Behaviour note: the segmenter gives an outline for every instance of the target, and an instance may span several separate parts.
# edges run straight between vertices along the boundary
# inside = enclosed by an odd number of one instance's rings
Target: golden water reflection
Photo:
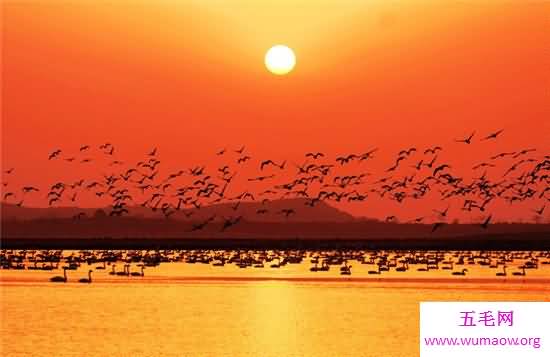
[[[489,300],[549,301],[550,291],[548,285],[519,284],[515,286],[492,285],[444,286],[434,288],[433,284],[366,284],[361,282],[263,281],[185,281],[176,283],[150,280],[99,281],[92,284],[63,283],[57,284],[16,279],[23,272],[1,271],[0,280],[2,317],[1,338],[2,356],[133,356],[369,356],[418,356],[418,302],[433,300]]]

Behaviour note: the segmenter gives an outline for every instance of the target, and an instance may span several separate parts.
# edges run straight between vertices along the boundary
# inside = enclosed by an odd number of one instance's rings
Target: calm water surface
[[[395,272],[384,275],[388,279],[371,278],[365,272],[373,267],[357,265],[351,278],[339,276],[336,266],[324,275],[308,272],[310,264],[289,265],[278,269],[240,269],[235,266],[216,267],[200,264],[164,263],[158,267],[145,269],[145,277],[120,277],[107,275],[107,271],[93,271],[93,284],[78,284],[76,280],[86,276],[89,266],[84,265],[76,271],[69,271],[69,282],[56,284],[47,281],[54,275],[61,275],[60,271],[32,271],[0,270],[1,329],[0,334],[2,356],[220,356],[418,356],[418,302],[423,301],[459,300],[504,301],[550,301],[549,273],[542,269],[529,272],[529,277],[498,279],[494,277],[495,270],[484,267],[468,267],[475,271],[468,277],[450,277],[450,272],[409,272],[406,279],[390,279],[405,276]],[[487,278],[481,284],[475,277]],[[131,271],[139,271],[134,265]]]

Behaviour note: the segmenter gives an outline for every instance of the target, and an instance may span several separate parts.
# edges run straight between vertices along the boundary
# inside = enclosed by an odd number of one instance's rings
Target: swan
[[[506,266],[503,266],[503,272],[498,272],[497,271],[496,276],[505,276],[507,275],[506,270]]]
[[[125,276],[129,275],[129,272],[127,268],[129,267],[129,264],[125,264],[124,267],[124,271],[120,272],[116,272],[116,275],[121,276]]]
[[[525,266],[521,266],[522,272],[513,272],[512,275],[517,276],[524,276],[526,275]]]
[[[381,274],[380,265],[378,265],[378,270],[370,270],[369,269],[368,274]]]
[[[63,268],[64,275],[62,276],[55,276],[51,278],[50,279],[51,282],[67,282],[67,277],[66,268]]]
[[[108,275],[116,275],[116,271],[115,270],[116,264],[113,264],[112,267],[112,271],[108,273],[110,274]]]
[[[83,278],[79,279],[78,283],[92,283],[91,272],[92,274],[93,270],[89,270],[88,274],[88,278]]]
[[[461,270],[463,271],[454,271],[453,270],[452,275],[462,276],[465,276],[467,271],[469,270],[465,268],[463,269]]]
[[[139,276],[143,277],[144,275],[144,270],[145,268],[142,264],[141,266],[141,273],[137,272],[131,272],[130,275],[133,276]]]
[[[347,265],[343,267],[341,267],[341,271],[340,274],[343,275],[351,275],[351,270],[352,266],[351,265]]]
[[[281,264],[280,257],[275,258],[278,260],[278,263],[274,264],[276,263],[271,264],[271,266],[269,267],[274,268],[280,268],[281,266]]]
[[[314,266],[312,267],[310,267],[310,271],[315,272],[317,272],[319,270],[318,266],[318,262],[316,261]]]

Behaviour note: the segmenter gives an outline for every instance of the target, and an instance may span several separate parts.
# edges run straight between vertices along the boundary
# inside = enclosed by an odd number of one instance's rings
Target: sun
[[[284,45],[277,45],[270,48],[267,52],[265,56],[265,64],[268,70],[274,74],[279,75],[283,75],[287,74],[292,71],[295,66],[296,62],[296,58],[293,50],[288,47]]]

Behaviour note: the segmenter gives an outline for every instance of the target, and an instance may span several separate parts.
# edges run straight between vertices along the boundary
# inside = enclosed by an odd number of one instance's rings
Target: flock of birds
[[[453,209],[482,214],[481,228],[487,228],[493,217],[490,211],[491,204],[499,200],[513,203],[533,200],[537,202],[533,214],[542,218],[550,197],[550,155],[539,154],[534,147],[496,154],[472,167],[469,174],[462,176],[455,172],[451,164],[440,159],[444,152],[443,146],[435,146],[423,149],[411,147],[398,152],[393,163],[379,177],[364,170],[363,164],[374,159],[379,150],[375,148],[363,153],[352,153],[331,158],[321,152],[305,152],[303,164],[269,159],[254,160],[244,146],[235,150],[222,149],[215,154],[226,163],[210,170],[206,165],[177,170],[163,176],[158,172],[161,162],[157,147],[148,152],[144,159],[134,164],[128,164],[116,159],[114,144],[106,143],[95,148],[85,144],[80,147],[77,155],[66,156],[64,150],[56,149],[47,155],[49,161],[63,161],[88,165],[100,159],[91,152],[98,149],[101,156],[107,158],[107,166],[111,172],[96,179],[82,178],[73,182],[59,181],[46,188],[29,185],[12,189],[8,180],[2,183],[3,201],[22,206],[29,195],[44,195],[49,207],[64,203],[77,207],[80,196],[87,192],[109,202],[108,216],[121,216],[131,214],[132,207],[141,206],[163,214],[167,219],[179,212],[193,222],[191,231],[202,230],[214,221],[222,222],[220,230],[224,231],[243,221],[243,215],[238,212],[242,202],[261,202],[262,206],[256,211],[257,215],[269,213],[265,203],[276,199],[303,198],[305,207],[313,207],[323,201],[342,202],[364,202],[372,195],[399,202],[421,199],[434,192],[445,206],[434,210],[430,218],[433,232],[447,225],[451,200],[458,202]],[[235,213],[229,217],[214,214],[198,221],[192,217],[201,207],[228,202]],[[474,145],[475,132],[464,138],[455,140],[455,145]],[[287,218],[296,214],[296,206],[272,212]],[[481,141],[497,140],[504,130],[500,130],[482,137]],[[429,217],[423,216],[412,219],[410,223],[424,223]],[[240,173],[245,184],[234,185],[235,177]],[[14,167],[4,171],[5,179],[15,174]],[[72,217],[77,220],[86,218],[86,212],[81,212]],[[395,215],[389,215],[384,219],[388,222],[399,220]],[[247,175],[256,165],[258,174]],[[342,173],[352,166],[357,172]]]
[[[399,272],[416,271],[420,272],[439,271],[447,271],[453,276],[466,276],[469,266],[477,266],[494,270],[497,277],[508,276],[507,267],[518,267],[509,275],[518,276],[526,276],[526,271],[537,269],[541,266],[550,266],[550,251],[455,251],[451,252],[439,251],[392,251],[342,250],[309,251],[301,250],[174,250],[128,251],[74,251],[67,254],[60,250],[1,250],[0,255],[0,267],[3,269],[52,271],[63,268],[63,276],[52,276],[50,282],[68,282],[67,270],[77,270],[83,266],[89,268],[87,277],[79,279],[79,283],[92,283],[92,271],[103,272],[112,276],[129,277],[144,277],[146,268],[153,268],[165,263],[207,264],[217,268],[232,264],[242,268],[281,268],[288,264],[301,264],[309,259],[311,272],[321,272],[328,271],[333,267],[339,268],[340,275],[351,275],[352,262],[373,266],[368,275],[378,275],[392,271]],[[116,270],[120,264],[124,269]]]

